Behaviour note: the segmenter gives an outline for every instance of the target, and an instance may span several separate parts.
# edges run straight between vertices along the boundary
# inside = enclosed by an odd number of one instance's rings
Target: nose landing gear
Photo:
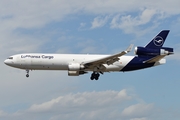
[[[27,72],[26,76],[28,79],[29,75],[29,70],[27,68],[26,72]]]

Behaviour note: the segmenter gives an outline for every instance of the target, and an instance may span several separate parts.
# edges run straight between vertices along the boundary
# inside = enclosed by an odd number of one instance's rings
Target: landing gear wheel
[[[94,80],[98,80],[100,75],[101,74],[93,72],[91,75],[90,79],[92,80],[96,79]]]
[[[27,79],[29,76],[29,74],[26,74]]]
[[[90,79],[93,80],[95,79],[95,73],[92,73]]]
[[[98,72],[96,75],[95,73],[95,80],[98,80],[100,75]]]
[[[95,73],[95,80],[98,80],[100,75],[98,72],[96,75]]]

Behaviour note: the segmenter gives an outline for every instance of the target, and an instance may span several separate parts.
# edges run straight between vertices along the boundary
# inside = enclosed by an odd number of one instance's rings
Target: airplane
[[[29,77],[29,71],[32,70],[67,70],[68,72],[68,76],[77,76],[85,74],[89,72],[92,72],[90,79],[93,80],[98,80],[100,75],[104,73],[105,72],[113,72],[118,71],[118,72],[122,71],[123,72],[137,70],[151,67],[167,63],[164,57],[169,55],[174,54],[173,48],[166,47],[162,47],[170,30],[162,30],[159,34],[154,37],[145,47],[135,47],[135,55],[133,56],[124,56],[129,52],[130,52],[133,47],[133,45],[131,45],[125,50],[119,53],[111,55],[85,54],[53,54],[35,53],[31,53],[19,54],[8,57],[4,62],[7,65],[16,68],[23,69],[27,71],[26,77]]]

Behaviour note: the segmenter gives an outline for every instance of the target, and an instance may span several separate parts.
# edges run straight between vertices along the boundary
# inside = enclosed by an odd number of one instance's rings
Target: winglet
[[[132,43],[126,50],[127,53],[131,51],[134,45]]]

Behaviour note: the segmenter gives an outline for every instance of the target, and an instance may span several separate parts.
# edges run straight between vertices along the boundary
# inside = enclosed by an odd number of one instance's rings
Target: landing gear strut
[[[94,80],[98,80],[100,75],[99,73],[93,72],[91,75],[90,79],[92,80],[96,79]]]
[[[29,70],[27,68],[26,72],[27,72],[26,76],[28,79],[29,75]]]

